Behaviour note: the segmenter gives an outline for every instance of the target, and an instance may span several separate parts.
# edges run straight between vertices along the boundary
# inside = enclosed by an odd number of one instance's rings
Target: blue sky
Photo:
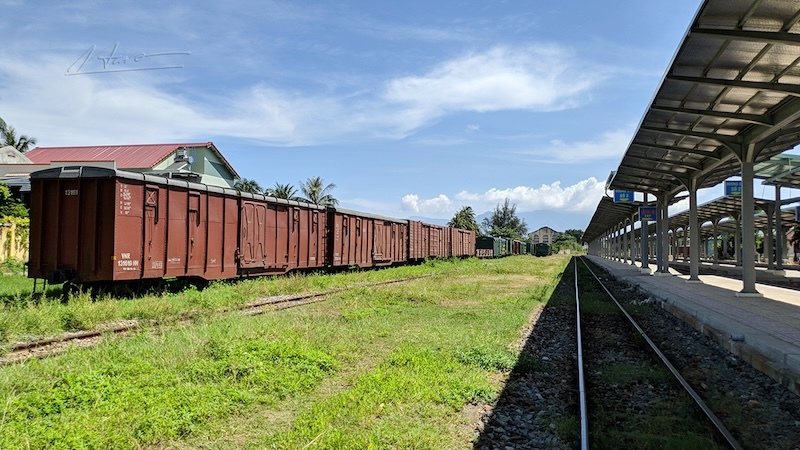
[[[446,220],[466,204],[481,215],[509,197],[532,230],[541,226],[585,229],[599,200],[609,171],[614,171],[701,1],[675,0],[668,2],[563,0],[557,1],[301,1],[73,1],[69,2],[1,0],[0,116],[22,133],[35,136],[40,146],[121,144],[213,141],[243,177],[254,179],[266,187],[318,176],[338,186],[333,192],[343,207],[396,217],[423,217]]]

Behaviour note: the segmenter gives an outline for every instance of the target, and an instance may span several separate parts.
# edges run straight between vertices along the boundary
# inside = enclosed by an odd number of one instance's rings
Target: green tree
[[[577,229],[567,229],[563,234],[569,235],[573,237],[576,242],[580,243],[582,238],[583,232],[583,230]]]
[[[576,239],[573,234],[568,234],[565,232],[558,237],[554,242],[552,246],[552,251],[556,253],[562,250],[569,250],[573,252],[581,252],[583,249],[580,243]]]
[[[265,193],[263,189],[257,181],[245,178],[237,179],[234,184],[234,188],[242,192],[254,193],[255,194],[260,194]]]
[[[502,205],[498,204],[491,216],[484,219],[482,225],[485,233],[492,236],[519,239],[523,238],[527,232],[527,225],[524,220],[516,216],[516,204],[511,205],[510,201],[507,197]]]
[[[469,206],[465,206],[454,215],[452,219],[448,222],[448,226],[450,227],[473,231],[477,234],[480,232],[479,227],[476,221],[473,209]]]
[[[307,201],[314,204],[324,206],[335,206],[338,204],[338,200],[331,195],[331,191],[337,186],[332,183],[325,186],[322,177],[311,177],[306,180],[306,182],[301,182],[300,188]]]
[[[19,200],[14,197],[9,187],[4,182],[0,181],[0,217],[10,216],[19,217],[28,217],[28,210]]]
[[[22,153],[27,152],[32,147],[36,145],[37,141],[36,137],[30,137],[26,135],[21,135],[17,139],[16,131],[13,126],[8,125],[5,121],[0,118],[0,146],[12,146]]]
[[[297,191],[295,187],[289,183],[285,184],[281,184],[276,182],[275,187],[267,190],[267,194],[277,198],[281,198],[289,200],[298,201],[304,200],[297,196]]]

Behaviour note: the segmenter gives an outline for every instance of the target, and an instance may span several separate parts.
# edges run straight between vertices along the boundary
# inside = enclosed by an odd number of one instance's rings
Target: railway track
[[[576,306],[579,408],[582,448],[659,448],[671,442],[680,442],[693,448],[703,445],[717,445],[721,448],[742,448],[725,425],[681,374],[581,257],[573,262]]]
[[[60,335],[38,340],[13,344],[5,347],[0,358],[0,366],[22,362],[34,358],[42,358],[61,354],[73,347],[89,347],[99,344],[107,335],[118,334],[128,334],[136,332],[143,328],[142,324],[134,320],[126,320],[107,324],[97,329]],[[433,275],[423,275],[419,276],[371,283],[362,283],[351,286],[329,289],[325,291],[268,297],[233,308],[225,308],[214,311],[214,314],[237,313],[245,315],[257,315],[279,310],[302,306],[323,301],[329,296],[352,289],[387,285],[408,282],[428,277]],[[176,323],[165,325],[157,323],[147,323],[149,328],[155,327],[156,332],[162,333],[174,328],[189,325],[192,321],[192,312],[178,319]]]

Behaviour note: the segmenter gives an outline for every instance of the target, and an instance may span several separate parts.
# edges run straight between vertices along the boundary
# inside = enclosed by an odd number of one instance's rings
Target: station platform
[[[772,285],[782,286],[800,290],[800,265],[790,264],[785,264],[782,271],[774,271],[767,270],[767,265],[762,263],[756,263],[756,282]],[[700,275],[721,275],[741,279],[742,275],[742,270],[741,266],[737,266],[734,261],[720,261],[717,265],[710,261],[700,261],[699,270]],[[670,261],[670,267],[676,269],[684,274],[688,273],[690,269],[690,265],[688,261],[678,260],[676,261]],[[651,261],[651,265],[655,265],[655,261]]]
[[[663,307],[753,366],[777,381],[788,389],[800,395],[800,291],[756,283],[756,288],[764,297],[737,297],[736,293],[743,288],[740,280],[714,275],[699,274],[700,282],[687,282],[689,277],[670,267],[671,276],[655,276],[641,273],[639,261],[633,265],[589,255],[590,260],[610,273],[615,277],[635,285],[661,303]]]

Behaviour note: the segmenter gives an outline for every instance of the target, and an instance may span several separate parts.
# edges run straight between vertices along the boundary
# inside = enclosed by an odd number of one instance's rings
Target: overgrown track
[[[586,385],[586,407],[581,409],[588,417],[581,417],[582,422],[588,420],[588,426],[583,427],[581,440],[584,448],[661,448],[677,441],[690,448],[721,445],[736,449],[742,448],[722,422],[683,377],[623,306],[581,258],[581,264],[575,264],[576,282],[576,299],[579,303],[578,321],[582,335],[584,367],[578,369],[587,379],[579,381],[581,386]]]
[[[71,347],[88,347],[98,344],[108,334],[122,334],[135,332],[143,328],[142,324],[134,320],[129,320],[106,325],[98,329],[65,334],[34,341],[13,344],[4,348],[4,353],[0,359],[0,366],[21,362],[34,358],[42,358],[63,353]],[[433,275],[423,275],[394,280],[359,284],[351,286],[329,289],[325,291],[268,297],[234,308],[224,308],[212,312],[219,315],[231,312],[236,312],[246,315],[256,315],[278,310],[301,306],[324,301],[325,297],[352,289],[387,285],[412,281],[428,277]],[[148,327],[155,327],[160,332],[191,322],[193,314],[190,313],[178,319],[177,324],[166,325],[157,323],[148,323]]]

